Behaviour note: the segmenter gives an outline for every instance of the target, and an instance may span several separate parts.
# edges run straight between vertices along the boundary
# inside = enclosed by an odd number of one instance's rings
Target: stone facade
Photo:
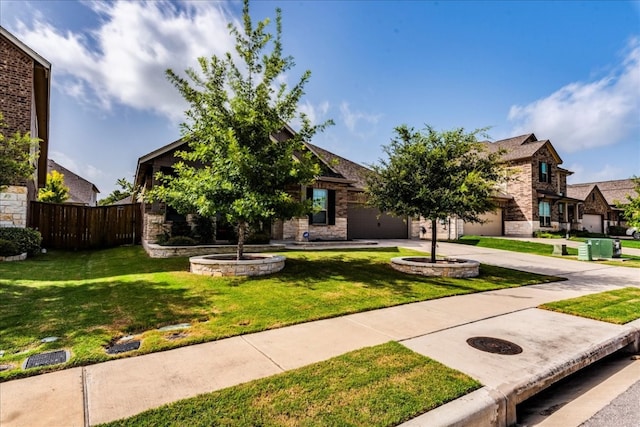
[[[0,195],[0,227],[16,227],[25,228],[27,224],[28,200],[27,187],[23,186],[8,186]]]
[[[146,241],[150,243],[157,243],[157,236],[163,234],[164,230],[165,219],[165,215],[163,213],[159,213],[145,212],[143,215],[143,241]]]

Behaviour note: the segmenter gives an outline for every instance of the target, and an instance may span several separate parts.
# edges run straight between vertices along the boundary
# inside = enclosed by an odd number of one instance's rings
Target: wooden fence
[[[29,227],[39,230],[43,237],[42,248],[49,248],[73,250],[105,248],[127,244],[135,244],[140,243],[142,226],[142,212],[140,203],[133,204],[93,207],[35,202],[30,203]]]

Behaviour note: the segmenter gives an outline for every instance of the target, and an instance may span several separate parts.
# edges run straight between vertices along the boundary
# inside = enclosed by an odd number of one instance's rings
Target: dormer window
[[[545,182],[550,183],[551,181],[550,165],[546,162],[539,162],[539,182]]]

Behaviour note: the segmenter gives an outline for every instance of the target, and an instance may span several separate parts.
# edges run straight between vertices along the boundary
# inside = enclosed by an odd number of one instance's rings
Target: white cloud
[[[233,50],[233,43],[226,24],[232,19],[224,8],[226,4],[214,2],[204,2],[182,3],[180,9],[168,1],[147,1],[143,2],[93,2],[83,3],[101,17],[99,27],[84,33],[63,32],[37,15],[29,25],[19,21],[15,35],[52,62],[54,84],[64,92],[84,102],[109,110],[114,102],[141,110],[151,110],[177,121],[181,118],[186,105],[179,93],[165,77],[165,69],[170,68],[180,74],[188,67],[198,68],[196,57],[216,55]]]
[[[615,144],[635,136],[640,128],[638,117],[640,117],[640,41],[634,38],[629,44],[627,55],[615,72],[599,80],[590,82],[576,82],[568,84],[550,95],[524,106],[515,105],[511,107],[508,118],[514,123],[513,135],[533,132],[540,138],[550,139],[557,148],[570,152],[591,148]]]
[[[105,172],[98,168],[90,164],[79,164],[71,157],[59,151],[51,151],[49,154],[49,158],[70,171],[95,184],[95,180],[99,180],[105,176]]]
[[[298,105],[298,111],[305,114],[308,118],[313,126],[321,123],[326,120],[326,116],[329,110],[329,102],[325,101],[317,105],[312,105],[309,101],[305,101]]]
[[[620,171],[619,167],[608,164],[602,165],[599,170],[592,170],[576,163],[569,166],[568,169],[574,173],[567,178],[567,184],[572,184],[588,182],[594,182],[607,181],[616,179],[620,179]]]
[[[375,126],[379,121],[382,116],[381,114],[369,114],[357,111],[352,111],[348,103],[343,101],[340,107],[341,117],[349,131],[358,136],[363,138],[373,133],[375,129]],[[361,130],[362,126],[369,127],[364,130]]]

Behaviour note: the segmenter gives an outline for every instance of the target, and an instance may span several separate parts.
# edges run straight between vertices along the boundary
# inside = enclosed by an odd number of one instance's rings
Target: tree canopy
[[[63,203],[69,199],[69,188],[64,183],[64,175],[56,170],[52,170],[46,177],[46,182],[44,187],[38,190],[38,201],[53,203]]]
[[[624,216],[627,221],[627,224],[631,227],[636,227],[640,232],[640,177],[633,177],[632,180],[634,184],[635,193],[636,193],[635,197],[630,194],[626,196],[628,203],[623,204],[618,202],[618,207],[624,209]]]
[[[6,126],[3,115],[0,111],[0,191],[9,185],[20,184],[30,178],[35,170],[34,161],[37,155],[38,142],[38,138],[32,138],[28,132],[23,134],[17,131],[12,135],[5,135]]]
[[[172,174],[159,174],[162,184],[151,190],[150,197],[164,200],[182,213],[194,212],[206,217],[219,214],[238,227],[238,258],[242,257],[245,235],[248,225],[275,219],[285,219],[302,215],[311,210],[309,203],[297,199],[287,190],[311,183],[319,172],[319,167],[303,143],[331,122],[313,126],[307,116],[298,112],[298,105],[310,76],[310,71],[305,71],[294,86],[287,87],[285,73],[294,67],[292,56],[283,56],[281,10],[276,8],[275,34],[268,32],[269,18],[259,22],[254,27],[249,11],[249,1],[245,0],[243,10],[243,29],[229,24],[230,33],[236,38],[235,55],[228,53],[224,57],[198,58],[200,70],[186,69],[187,79],[167,69],[168,79],[172,82],[190,106],[181,129],[183,139],[188,142],[189,149],[176,153],[181,160],[176,163]],[[297,119],[301,124],[299,131],[286,138],[282,137],[285,126]]]
[[[106,197],[98,202],[99,206],[104,206],[112,204],[133,195],[135,188],[134,184],[130,182],[124,177],[116,180],[116,184],[119,188],[114,190]]]
[[[481,214],[496,209],[492,196],[499,181],[505,177],[500,161],[501,152],[489,153],[477,139],[477,135],[483,132],[483,128],[466,134],[463,128],[439,132],[428,126],[423,131],[417,131],[404,124],[395,129],[395,134],[389,145],[382,148],[389,158],[372,167],[373,173],[368,177],[366,191],[369,197],[369,203],[377,207],[382,211],[388,211],[398,216],[423,217],[431,221],[432,239],[431,262],[436,262],[436,222],[454,216],[468,222],[479,222]]]

